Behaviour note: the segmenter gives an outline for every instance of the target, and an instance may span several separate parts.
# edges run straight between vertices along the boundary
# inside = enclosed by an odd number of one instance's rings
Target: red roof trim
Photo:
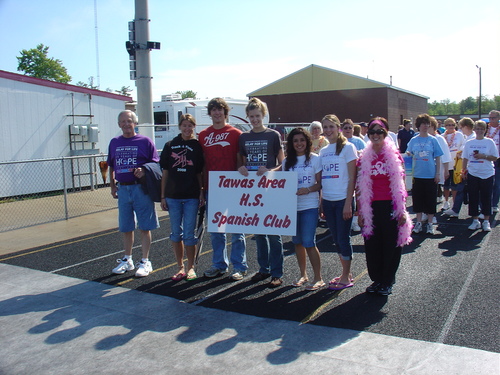
[[[120,100],[127,102],[131,102],[133,100],[132,97],[89,88],[47,80],[37,78],[28,76],[0,70],[0,78],[3,78],[26,83],[32,84],[69,91],[95,95],[96,96],[106,97],[111,99]]]

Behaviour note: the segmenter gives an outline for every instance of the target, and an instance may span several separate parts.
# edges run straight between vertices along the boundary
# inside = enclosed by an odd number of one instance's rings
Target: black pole
[[[476,66],[479,70],[479,89],[478,108],[478,120],[482,119],[481,118],[482,111],[481,109],[481,105],[482,99],[481,101],[482,95],[482,88],[481,67],[480,67],[476,65]]]

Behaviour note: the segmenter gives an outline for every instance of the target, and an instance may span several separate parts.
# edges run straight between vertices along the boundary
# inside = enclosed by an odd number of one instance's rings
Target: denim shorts
[[[166,198],[170,220],[171,228],[170,240],[173,242],[179,242],[183,241],[185,246],[193,246],[197,244],[197,239],[195,235],[198,209],[199,205],[199,199],[180,199]]]
[[[130,232],[135,230],[137,219],[138,229],[147,231],[155,229],[159,227],[159,224],[153,200],[146,194],[140,184],[132,185],[118,185],[118,194],[119,222],[119,232]]]
[[[316,246],[315,240],[316,236],[316,231],[319,212],[319,208],[312,208],[297,212],[297,223],[296,236],[291,237],[294,244],[302,244],[306,248],[310,248]]]

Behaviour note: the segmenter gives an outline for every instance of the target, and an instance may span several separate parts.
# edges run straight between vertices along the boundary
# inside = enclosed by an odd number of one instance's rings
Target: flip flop
[[[188,273],[186,276],[186,280],[189,281],[195,280],[197,278],[197,274],[194,272],[192,273]]]
[[[332,279],[329,283],[331,286],[331,284],[335,284],[339,282],[338,281],[342,278],[340,277],[336,277]],[[354,277],[353,279],[352,274],[349,274],[349,280],[350,282],[354,282]]]
[[[338,282],[336,283],[330,284],[330,285],[328,288],[328,289],[337,291],[345,289],[353,286],[355,284],[351,282],[347,284],[342,283]]]
[[[186,273],[182,272],[180,272],[176,274],[171,278],[174,281],[179,281],[185,278],[186,277]]]
[[[308,282],[308,279],[303,277],[302,276],[299,280],[293,283],[292,282],[292,286],[296,287],[300,287],[304,285],[304,284]]]
[[[312,291],[317,290],[325,286],[326,285],[325,282],[321,281],[317,281],[317,282],[313,284],[309,284],[305,289],[309,291]]]

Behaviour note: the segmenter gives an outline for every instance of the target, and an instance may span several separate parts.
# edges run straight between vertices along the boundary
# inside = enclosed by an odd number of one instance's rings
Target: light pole
[[[482,98],[481,87],[482,82],[481,75],[481,66],[480,68],[477,64],[476,67],[477,68],[479,69],[479,90],[478,107],[478,120],[482,119],[481,118],[481,96]]]

